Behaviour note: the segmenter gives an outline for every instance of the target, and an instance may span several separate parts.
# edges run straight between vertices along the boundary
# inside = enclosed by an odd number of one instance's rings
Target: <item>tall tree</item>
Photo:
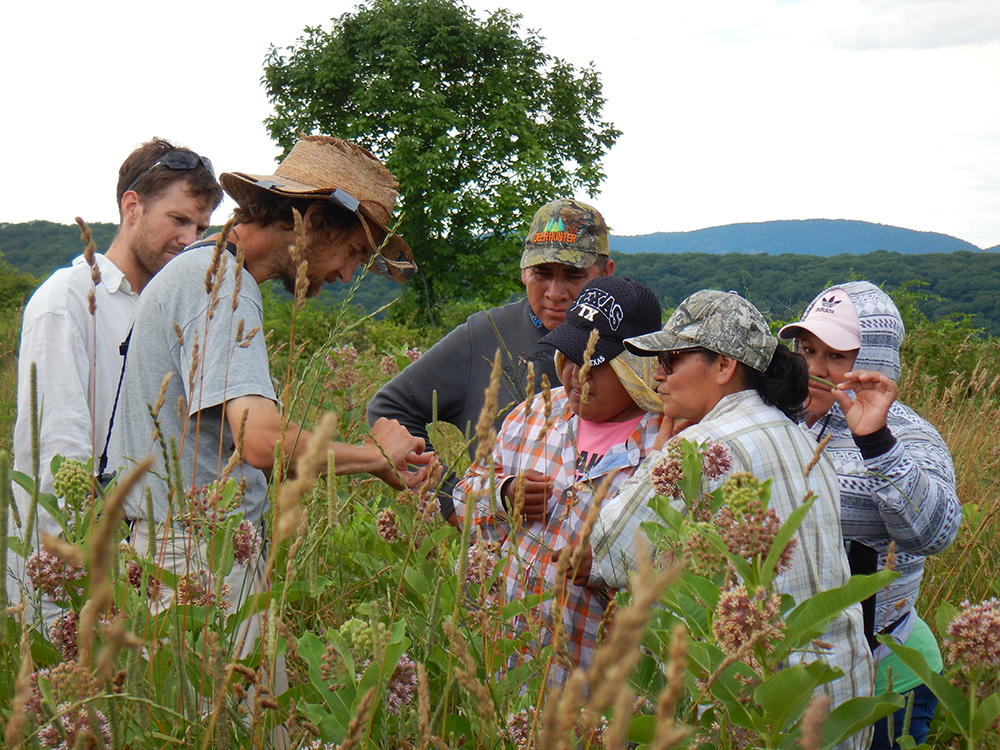
[[[333,21],[332,29],[308,28],[293,47],[269,51],[263,81],[276,113],[266,121],[269,132],[287,152],[300,132],[333,134],[362,144],[383,160],[399,181],[404,219],[399,231],[413,249],[421,272],[403,291],[407,306],[434,322],[437,308],[451,300],[476,298],[492,304],[506,300],[518,287],[519,244],[538,205],[582,191],[593,197],[604,176],[600,160],[621,133],[600,117],[604,102],[599,76],[592,66],[581,69],[543,52],[543,38],[535,30],[520,34],[520,16],[501,9],[481,23],[467,6],[453,0],[372,0]]]

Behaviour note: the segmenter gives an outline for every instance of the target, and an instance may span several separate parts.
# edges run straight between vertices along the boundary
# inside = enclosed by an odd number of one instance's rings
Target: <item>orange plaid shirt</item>
[[[500,560],[504,570],[506,603],[548,590],[565,602],[562,619],[568,648],[574,666],[589,667],[597,644],[598,628],[614,589],[575,585],[570,581],[562,592],[556,590],[556,564],[551,558],[551,552],[577,542],[595,494],[608,475],[617,470],[604,497],[611,498],[652,449],[662,419],[656,414],[645,414],[628,441],[609,450],[597,464],[578,474],[576,441],[580,420],[571,410],[563,388],[551,390],[551,425],[546,432],[543,398],[536,396],[529,411],[527,401],[519,405],[505,419],[492,455],[493,466],[473,465],[457,486],[454,495],[460,519],[471,504],[474,523],[487,539],[501,542]],[[515,545],[500,494],[504,483],[529,468],[555,478],[545,522],[523,522]],[[542,646],[550,643],[552,599],[538,606],[536,614],[547,626]],[[557,683],[563,683],[569,674],[557,665],[551,675]],[[522,631],[526,623],[514,622],[515,631]]]

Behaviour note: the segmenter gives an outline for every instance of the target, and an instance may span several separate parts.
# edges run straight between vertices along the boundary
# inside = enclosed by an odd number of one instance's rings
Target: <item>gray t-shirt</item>
[[[277,400],[269,372],[266,346],[260,328],[262,324],[262,302],[258,286],[248,272],[243,272],[234,311],[235,261],[229,253],[223,253],[224,273],[212,314],[209,319],[211,295],[206,292],[206,278],[214,248],[196,246],[174,259],[152,279],[141,295],[129,349],[114,429],[119,432],[127,469],[150,454],[156,460],[144,483],[127,498],[125,507],[129,519],[146,518],[145,488],[152,490],[154,522],[165,522],[172,505],[174,522],[188,505],[170,499],[161,443],[155,435],[150,409],[156,403],[165,375],[170,376],[157,418],[168,452],[173,438],[180,454],[181,486],[174,492],[187,494],[217,480],[234,450],[234,440],[222,408],[227,400],[253,394]],[[246,518],[256,525],[267,504],[267,479],[263,473],[244,462],[229,475],[238,483],[245,478],[246,490],[241,506]],[[247,335],[256,328],[248,342]]]

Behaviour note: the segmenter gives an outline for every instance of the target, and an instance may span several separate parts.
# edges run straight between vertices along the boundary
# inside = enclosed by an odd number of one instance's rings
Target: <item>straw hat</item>
[[[346,141],[326,136],[305,136],[299,139],[271,176],[229,172],[220,175],[220,182],[232,198],[239,204],[250,201],[256,191],[264,190],[283,196],[312,199],[328,199],[356,214],[361,221],[373,250],[378,252],[371,269],[402,284],[418,270],[410,248],[399,236],[391,235],[380,252],[370,229],[372,223],[386,235],[398,194],[396,180],[380,161],[364,148]]]

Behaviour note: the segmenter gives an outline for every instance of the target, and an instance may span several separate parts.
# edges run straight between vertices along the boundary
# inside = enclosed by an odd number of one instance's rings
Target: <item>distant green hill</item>
[[[45,221],[34,221],[25,223],[0,223],[0,252],[9,265],[43,280],[56,269],[69,264],[71,260],[82,253],[84,248],[77,225],[66,225]],[[109,247],[117,228],[116,224],[97,223],[89,225],[100,253]]]
[[[618,264],[618,273],[640,280],[654,290],[665,308],[672,308],[687,295],[701,288],[737,289],[776,318],[787,319],[799,313],[816,293],[827,285],[852,278],[864,278],[893,289],[912,279],[928,283],[927,292],[943,300],[924,299],[919,308],[933,320],[948,314],[971,315],[973,324],[1000,337],[1000,254],[997,247],[985,251],[954,237],[854,221],[808,220],[733,225],[682,233],[663,233],[641,237],[612,237],[612,248]],[[83,251],[77,227],[39,221],[22,224],[0,224],[0,252],[8,265],[42,279]],[[352,303],[369,312],[391,302],[401,287],[375,275],[364,280]],[[100,250],[107,249],[116,228],[113,224],[96,224],[91,227]],[[328,285],[321,301],[333,304],[346,298],[346,286]],[[655,252],[632,252],[651,245],[660,248]],[[857,254],[865,242],[874,246],[864,254]],[[678,252],[679,247],[698,247],[698,252]],[[735,243],[742,243],[743,252],[731,251]],[[793,246],[802,250],[792,253],[787,250]]]
[[[611,249],[620,253],[697,253],[792,254],[827,256],[846,254],[858,255],[880,250],[908,254],[944,253],[960,250],[981,252],[980,248],[968,242],[945,234],[919,231],[862,221],[813,219],[732,224],[686,232],[665,232],[636,236],[611,236]]]

